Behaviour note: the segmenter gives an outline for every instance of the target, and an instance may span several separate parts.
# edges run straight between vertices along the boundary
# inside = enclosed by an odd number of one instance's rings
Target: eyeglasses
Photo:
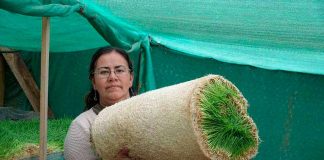
[[[96,71],[93,72],[93,74],[96,74],[100,79],[107,78],[111,75],[112,71],[107,67],[99,67],[101,68],[97,68]],[[113,71],[114,73],[118,78],[123,76],[127,74],[127,72],[131,72],[131,70],[126,68],[125,66],[120,66],[116,67]]]

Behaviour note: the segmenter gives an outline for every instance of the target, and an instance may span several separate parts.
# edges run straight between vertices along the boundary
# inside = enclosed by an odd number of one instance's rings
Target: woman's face
[[[94,72],[94,76],[92,80],[93,88],[98,91],[100,97],[99,101],[102,106],[107,106],[112,105],[122,100],[126,99],[130,97],[129,88],[132,87],[133,77],[129,70],[127,61],[124,58],[124,57],[115,51],[105,54],[101,55],[97,61],[96,66]]]

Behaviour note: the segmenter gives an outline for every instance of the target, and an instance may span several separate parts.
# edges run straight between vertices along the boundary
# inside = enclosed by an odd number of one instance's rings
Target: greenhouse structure
[[[91,86],[88,76],[89,64],[92,56],[99,47],[112,46],[124,49],[130,56],[134,65],[134,77],[133,88],[139,94],[188,81],[211,74],[219,75],[227,79],[237,87],[247,100],[249,115],[257,126],[259,138],[259,146],[257,154],[253,159],[268,160],[278,159],[289,160],[302,160],[306,159],[319,160],[324,158],[324,115],[324,1],[288,0],[261,1],[255,0],[175,0],[171,1],[157,0],[127,1],[120,0],[0,0],[0,142],[0,159],[34,158],[43,147],[48,154],[46,159],[62,159],[64,138],[72,119],[84,111],[84,99]],[[30,147],[24,147],[21,141],[26,141]],[[42,146],[42,133],[46,135]],[[17,153],[21,150],[29,151],[26,153]],[[30,128],[35,132],[29,133]]]

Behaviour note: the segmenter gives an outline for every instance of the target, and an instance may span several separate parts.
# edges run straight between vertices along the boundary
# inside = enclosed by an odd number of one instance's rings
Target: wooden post
[[[4,106],[4,98],[5,84],[4,86],[5,82],[5,74],[4,63],[4,59],[1,53],[0,55],[0,107]]]
[[[43,17],[42,20],[42,43],[41,64],[41,82],[40,103],[40,151],[39,156],[40,154],[40,160],[46,160],[47,158],[47,117],[48,107],[47,109],[48,103],[48,83],[49,53],[50,28],[49,17]]]

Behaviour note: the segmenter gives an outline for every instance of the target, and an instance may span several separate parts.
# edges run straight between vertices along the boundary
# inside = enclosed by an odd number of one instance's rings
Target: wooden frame
[[[8,48],[1,47],[0,50],[7,53],[3,53],[3,57],[6,62],[14,75],[16,78],[19,84],[26,95],[27,98],[32,106],[34,111],[39,112],[40,112],[40,92],[38,87],[36,83],[28,69],[28,68],[20,56],[18,52],[14,52]],[[49,109],[48,115],[49,117],[53,117],[53,112]],[[4,71],[5,70],[1,71],[1,67],[0,66],[0,76],[2,71],[3,73]]]

